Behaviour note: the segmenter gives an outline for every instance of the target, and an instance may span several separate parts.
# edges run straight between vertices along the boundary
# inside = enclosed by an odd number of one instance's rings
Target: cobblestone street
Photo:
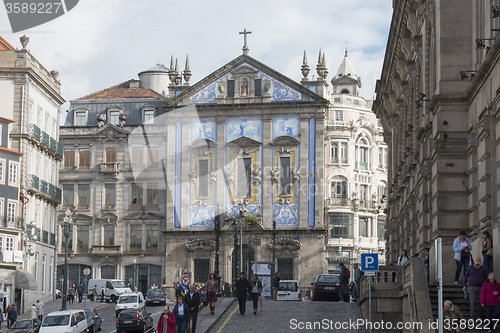
[[[310,332],[361,332],[363,330],[351,329],[347,326],[350,321],[354,322],[361,317],[361,312],[357,304],[333,302],[278,302],[266,300],[262,313],[259,307],[257,316],[253,314],[252,302],[247,302],[247,310],[244,316],[240,316],[237,302],[232,306],[224,317],[220,320],[219,325],[210,331],[210,333],[261,332],[271,332],[276,333],[297,331]],[[339,327],[343,323],[347,329]],[[313,327],[314,323],[316,323],[316,328]]]

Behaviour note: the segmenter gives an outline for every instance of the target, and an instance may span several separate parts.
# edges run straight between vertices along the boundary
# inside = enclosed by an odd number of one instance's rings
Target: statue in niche
[[[248,96],[248,83],[247,81],[243,81],[241,88],[241,96]]]

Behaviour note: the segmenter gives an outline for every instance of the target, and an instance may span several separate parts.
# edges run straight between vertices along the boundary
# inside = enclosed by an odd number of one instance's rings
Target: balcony
[[[11,229],[15,229],[20,230],[22,229],[22,220],[21,218],[13,217],[5,217],[0,219],[1,224],[0,227]]]
[[[371,169],[371,164],[367,162],[357,162],[357,169],[363,171],[370,171]]]
[[[103,174],[113,174],[116,176],[118,175],[119,171],[119,163],[117,162],[103,162],[105,163],[100,163],[100,172]]]
[[[121,246],[119,245],[93,245],[92,248],[92,254],[115,255],[121,253]]]
[[[376,208],[376,201],[372,200],[366,200],[360,199],[359,202],[359,209],[362,210],[372,210]]]
[[[36,176],[30,173],[27,178],[27,185],[28,191],[32,193],[49,201],[54,204],[60,204],[62,199],[62,190],[54,185],[43,180],[41,180]]]
[[[330,207],[348,207],[350,204],[350,199],[346,198],[330,198]]]
[[[42,149],[46,150],[49,154],[54,156],[58,160],[62,159],[63,155],[63,147],[60,143],[45,132],[41,131],[39,127],[33,124],[28,124],[28,137],[37,145]]]

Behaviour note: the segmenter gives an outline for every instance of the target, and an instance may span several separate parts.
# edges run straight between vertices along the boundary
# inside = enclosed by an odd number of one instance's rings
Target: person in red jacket
[[[496,281],[496,277],[494,273],[490,273],[487,281],[483,284],[481,292],[480,301],[481,306],[485,308],[486,312],[486,316],[489,322],[488,328],[488,332],[492,332],[491,324],[492,318],[492,311],[494,311],[496,319],[500,319],[500,283]]]
[[[160,316],[157,326],[157,333],[175,333],[176,322],[175,315],[169,310],[169,306],[165,306],[163,310],[164,310],[163,315]],[[164,325],[165,323],[165,318],[166,320],[166,325]]]

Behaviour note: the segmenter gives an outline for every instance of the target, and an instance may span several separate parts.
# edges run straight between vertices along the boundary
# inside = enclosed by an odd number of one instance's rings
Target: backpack
[[[346,277],[348,281],[350,278],[350,272],[348,268],[346,266],[345,268],[346,272]]]

